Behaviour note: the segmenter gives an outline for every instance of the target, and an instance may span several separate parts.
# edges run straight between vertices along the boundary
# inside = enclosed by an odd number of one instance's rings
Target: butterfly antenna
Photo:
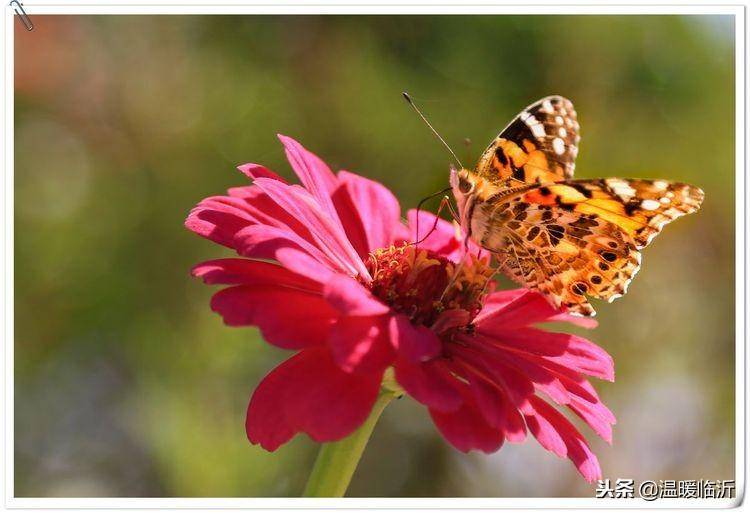
[[[463,166],[458,158],[455,153],[441,136],[417,107],[407,92],[402,92],[403,97],[416,112],[436,137],[445,147],[447,149],[458,164],[461,169]]]

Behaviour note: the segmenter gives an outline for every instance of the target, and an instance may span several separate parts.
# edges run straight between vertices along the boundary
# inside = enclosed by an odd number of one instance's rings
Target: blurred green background
[[[35,16],[33,33],[15,24],[15,496],[298,496],[317,449],[305,435],[271,454],[246,442],[243,423],[248,397],[263,375],[288,354],[263,344],[255,329],[227,328],[207,306],[213,290],[188,277],[188,269],[199,261],[231,255],[229,251],[189,233],[181,224],[191,207],[201,199],[247,181],[234,167],[242,162],[261,162],[289,177],[291,173],[275,133],[292,135],[331,164],[381,181],[395,192],[405,208],[446,185],[449,157],[399,96],[407,89],[464,161],[471,164],[494,135],[526,104],[555,92],[575,101],[583,136],[577,170],[578,177],[626,176],[684,180],[705,188],[703,211],[672,224],[644,254],[644,266],[626,297],[611,305],[596,303],[600,327],[587,335],[615,356],[617,382],[595,384],[618,418],[612,447],[585,429],[607,477],[645,479],[734,479],[734,26],[731,16],[423,16],[419,17],[125,16]],[[440,438],[422,407],[407,398],[387,408],[350,487],[351,496],[593,496],[593,488],[579,477],[571,464],[543,451],[536,442],[506,446],[495,455],[459,454]]]

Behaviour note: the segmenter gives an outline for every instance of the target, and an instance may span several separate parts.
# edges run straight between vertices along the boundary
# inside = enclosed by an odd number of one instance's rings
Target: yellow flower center
[[[442,313],[449,310],[466,311],[466,326],[473,319],[482,307],[482,300],[487,291],[488,283],[494,272],[489,265],[489,257],[477,258],[468,254],[462,264],[456,264],[430,250],[418,248],[411,244],[380,249],[372,253],[366,263],[368,270],[373,278],[369,286],[373,294],[397,311],[408,316],[413,323],[432,327]]]

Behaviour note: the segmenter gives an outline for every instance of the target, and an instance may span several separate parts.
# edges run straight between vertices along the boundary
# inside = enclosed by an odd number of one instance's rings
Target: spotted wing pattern
[[[554,95],[542,99],[526,108],[506,127],[484,152],[475,168],[474,172],[486,180],[510,187],[519,183],[542,183],[555,182],[572,178],[580,139],[577,115],[572,103],[564,97]]]
[[[684,215],[698,210],[704,197],[703,190],[687,184],[662,180],[606,178],[591,180],[572,180],[528,190],[523,195],[523,200],[531,205],[558,205],[563,209],[580,215],[593,215],[616,225],[633,239],[638,249],[647,246],[666,224]]]
[[[540,186],[532,186],[521,192],[479,203],[474,212],[472,223],[472,237],[485,248],[496,253],[503,272],[519,284],[542,293],[558,308],[562,307],[573,313],[589,316],[595,314],[586,296],[611,301],[623,295],[640,266],[641,258],[639,250],[649,244],[666,223],[700,208],[703,197],[702,190],[686,184],[657,180],[635,180],[611,178],[592,180],[572,180]]]

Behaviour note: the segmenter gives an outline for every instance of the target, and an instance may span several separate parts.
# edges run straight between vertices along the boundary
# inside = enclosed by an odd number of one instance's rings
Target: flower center
[[[462,265],[454,263],[430,250],[417,248],[411,243],[377,250],[370,255],[365,265],[373,278],[369,286],[373,294],[397,311],[408,316],[413,323],[435,328],[453,328],[458,324],[467,327],[481,308],[488,284],[493,272],[489,265],[489,258],[477,258],[472,255],[467,255]],[[460,319],[459,323],[451,322],[445,323],[441,317],[442,313],[452,314],[453,320]]]

